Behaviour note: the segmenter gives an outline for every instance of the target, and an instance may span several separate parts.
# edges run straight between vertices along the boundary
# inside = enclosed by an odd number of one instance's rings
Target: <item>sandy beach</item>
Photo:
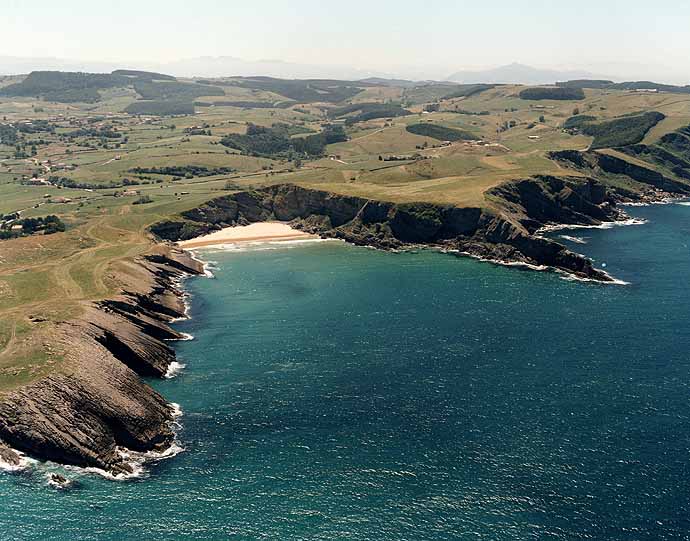
[[[186,249],[218,245],[254,242],[279,241],[302,240],[318,238],[317,236],[300,231],[291,227],[287,224],[282,222],[261,222],[243,226],[228,227],[218,231],[199,237],[185,241],[178,242],[179,246]]]

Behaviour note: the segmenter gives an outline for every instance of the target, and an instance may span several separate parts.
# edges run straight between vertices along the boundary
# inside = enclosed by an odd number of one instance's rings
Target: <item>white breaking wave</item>
[[[172,379],[179,375],[183,371],[186,366],[185,364],[175,361],[173,361],[169,366],[164,377],[166,379]]]
[[[600,269],[596,269],[603,273],[610,278],[610,281],[605,281],[582,277],[577,276],[563,271],[558,270],[559,274],[562,274],[561,279],[568,281],[592,282],[597,283],[615,285],[620,285],[625,286],[630,285],[630,283],[616,278],[612,276],[608,273]]]
[[[267,241],[262,241],[235,243],[227,243],[195,248],[194,251],[202,251],[205,253],[234,252],[239,253],[253,251],[275,250],[282,249],[287,249],[306,244],[311,244],[336,241],[343,242],[338,239],[327,239],[316,238],[312,239],[281,240]]]
[[[560,235],[560,239],[561,238],[565,240],[579,244],[587,244],[587,242],[584,238],[566,235]]]
[[[616,227],[639,225],[643,225],[648,223],[646,219],[632,218],[623,220],[607,222],[595,225],[580,225],[564,224],[546,225],[539,229],[536,233],[538,235],[545,233],[564,230],[577,229],[610,229]]]
[[[180,333],[180,338],[172,338],[164,339],[164,341],[173,341],[171,342],[178,341],[190,341],[195,339],[196,338],[192,335],[188,333]]]

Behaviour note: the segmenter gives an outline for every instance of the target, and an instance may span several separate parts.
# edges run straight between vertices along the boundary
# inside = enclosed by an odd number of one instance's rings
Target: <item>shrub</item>
[[[417,124],[412,124],[407,126],[406,130],[410,133],[417,135],[430,137],[442,141],[474,140],[478,137],[469,132],[434,124],[426,123],[419,123]]]
[[[607,121],[596,123],[589,122],[583,123],[580,127],[580,132],[595,137],[591,147],[593,149],[617,147],[639,143],[643,139],[647,132],[666,116],[661,113],[652,111],[646,113],[622,117]]]

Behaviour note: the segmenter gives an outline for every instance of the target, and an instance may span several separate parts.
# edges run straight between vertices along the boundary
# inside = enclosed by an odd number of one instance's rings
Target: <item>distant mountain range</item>
[[[482,70],[461,70],[450,75],[443,67],[429,65],[392,67],[388,70],[361,69],[356,67],[339,65],[312,65],[273,60],[249,61],[229,56],[207,56],[175,60],[170,62],[128,61],[89,61],[44,57],[39,58],[0,56],[0,75],[24,74],[37,70],[78,71],[97,73],[109,73],[117,69],[126,68],[158,72],[180,77],[266,76],[290,79],[304,79],[319,78],[349,80],[373,80],[384,84],[393,82],[403,87],[421,81],[449,81],[468,84],[490,83],[551,84],[556,82],[577,79],[604,79],[618,81],[645,79],[686,85],[688,81],[679,81],[661,70],[641,65],[603,65],[596,70],[607,73],[592,73],[585,70],[562,70],[534,67],[518,63]]]
[[[542,84],[552,84],[558,81],[564,81],[578,79],[611,79],[608,77],[584,71],[572,70],[562,71],[550,69],[541,69],[517,63],[486,70],[474,71],[459,71],[449,76],[448,80],[459,83],[467,84],[482,83],[508,83],[537,85]]]

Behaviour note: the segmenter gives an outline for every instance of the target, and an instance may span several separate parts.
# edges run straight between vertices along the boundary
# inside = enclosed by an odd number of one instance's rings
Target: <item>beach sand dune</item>
[[[217,245],[255,242],[301,240],[318,238],[317,236],[300,231],[289,226],[288,224],[280,222],[261,222],[243,226],[228,227],[218,231],[199,237],[185,241],[178,242],[179,246],[186,249]]]

